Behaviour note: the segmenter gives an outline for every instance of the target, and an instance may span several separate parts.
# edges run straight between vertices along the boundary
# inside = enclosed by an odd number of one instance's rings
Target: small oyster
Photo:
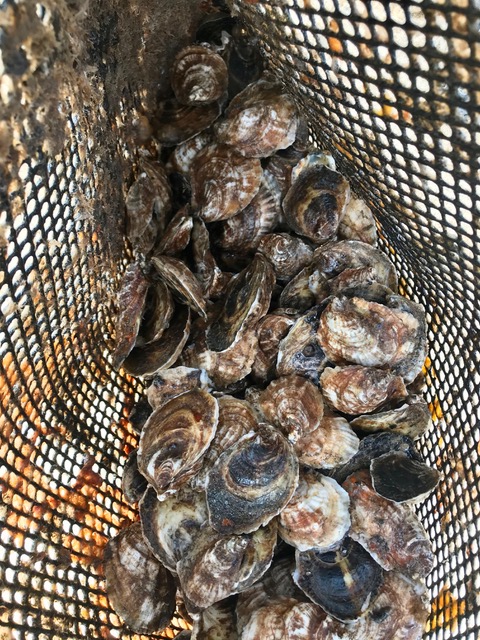
[[[321,469],[331,469],[347,462],[357,453],[359,446],[359,439],[354,433],[346,419],[335,415],[327,410],[324,414],[319,427],[313,431],[308,433],[298,440],[295,447],[300,462],[310,467]]]
[[[137,633],[152,633],[163,629],[170,624],[175,608],[175,585],[171,575],[151,553],[143,538],[140,523],[134,523],[124,529],[114,538],[107,543],[104,553],[104,570],[106,581],[106,591],[112,606],[130,628]]]
[[[149,288],[143,312],[143,317],[136,342],[136,346],[142,346],[158,340],[169,326],[175,307],[171,293],[167,286],[161,281],[157,281]]]
[[[220,115],[221,108],[218,102],[200,105],[182,105],[175,98],[161,102],[154,124],[154,137],[161,143],[166,146],[172,146],[186,141],[200,133],[209,127]]]
[[[198,215],[207,223],[231,218],[247,206],[259,190],[262,174],[261,164],[258,159],[244,157],[231,148],[220,144],[211,144],[202,149],[192,162],[189,173],[192,187],[192,201],[194,208],[198,210]]]
[[[294,308],[302,311],[306,311],[315,305],[315,296],[310,287],[310,280],[314,267],[312,263],[304,268],[287,283],[280,294],[279,303],[281,307],[288,308]]]
[[[180,253],[186,248],[190,241],[191,232],[193,225],[193,220],[190,214],[189,207],[187,206],[179,210],[170,221],[164,233],[155,248],[156,255],[163,255],[172,256]]]
[[[303,375],[318,384],[320,373],[326,365],[327,361],[323,350],[317,341],[317,333],[322,307],[315,306],[297,320],[284,339],[280,342],[277,360],[277,375],[281,376],[293,374]]]
[[[227,90],[228,76],[227,67],[222,57],[206,46],[198,45],[189,45],[179,51],[174,60],[171,73],[171,84],[177,100],[183,104],[190,105],[209,104],[220,99]]]
[[[258,246],[258,251],[262,254],[272,263],[277,280],[281,282],[289,281],[293,277],[311,261],[313,252],[309,246],[300,239],[285,233],[272,233],[263,236]]]
[[[178,367],[167,369],[156,374],[147,390],[147,395],[148,401],[154,410],[162,406],[171,399],[195,388],[199,388],[209,390],[210,386],[210,382],[205,370],[178,366]]]
[[[365,202],[353,194],[350,200],[346,207],[338,229],[338,235],[339,239],[356,240],[375,246],[377,245],[377,232],[375,219],[370,209]]]
[[[147,294],[149,283],[138,263],[133,263],[128,266],[123,277],[122,283],[118,295],[118,303],[119,313],[116,320],[116,343],[115,348],[112,354],[112,364],[115,369],[118,369],[133,348],[135,344],[139,330],[144,306]]]
[[[434,563],[434,556],[425,532],[417,517],[407,505],[398,504],[380,496],[373,490],[369,472],[365,470],[351,474],[342,485],[350,496],[352,528],[349,535],[361,544],[386,571],[397,570],[412,578],[424,577],[432,571]]]
[[[162,501],[158,500],[156,492],[151,486],[144,495],[139,506],[141,524],[144,537],[151,551],[170,571],[175,572],[177,563],[190,549],[196,536],[207,520],[208,516],[205,498],[203,494],[195,492],[184,486],[175,495],[168,497]]]
[[[174,398],[153,412],[143,428],[139,443],[138,454],[139,469],[161,496],[173,484],[173,488],[179,486],[196,462],[203,456],[214,436],[218,420],[218,401],[206,391],[199,389],[194,389]]]
[[[137,451],[132,451],[127,460],[122,473],[122,490],[125,500],[130,504],[134,504],[140,500],[147,488],[147,482],[144,476],[140,472],[138,468],[137,457]]]
[[[440,479],[440,475],[438,471],[419,461],[412,459],[404,452],[395,451],[385,454],[372,460],[370,467],[372,481],[374,490],[383,497],[398,502],[417,502],[425,498],[437,485]]]
[[[311,603],[302,602],[289,598],[278,598],[255,611],[249,618],[240,636],[240,640],[281,639],[302,640],[310,640],[317,638],[316,630],[325,617],[325,612],[319,607]]]
[[[215,603],[203,610],[193,624],[191,640],[238,640],[235,617],[235,598],[232,597]]]
[[[263,424],[258,426],[257,433],[244,436],[234,445],[222,453],[210,472],[206,491],[210,522],[215,529],[222,533],[248,533],[267,523],[284,508],[290,499],[298,483],[298,462],[293,449],[286,439],[271,426]]]
[[[285,337],[295,321],[295,313],[291,313],[285,310],[280,310],[262,317],[257,324],[258,350],[253,366],[252,372],[255,379],[263,382],[269,380],[275,375],[275,371],[280,341]]]
[[[226,110],[224,119],[216,125],[216,134],[219,141],[232,146],[244,156],[261,158],[269,156],[279,149],[283,149],[291,145],[295,139],[298,119],[295,103],[283,90],[279,84],[262,79],[247,86],[243,91],[233,98]]]
[[[313,549],[302,552],[296,551],[296,570],[293,576],[295,581],[314,603],[318,604],[331,616],[343,622],[349,622],[356,619],[364,614],[381,584],[383,576],[382,569],[362,546],[351,539],[347,538],[338,550],[325,553]]]
[[[304,377],[296,375],[291,375],[273,380],[260,396],[260,406],[268,422],[276,426],[288,437],[289,441],[294,444],[302,437],[318,428],[322,420],[323,414],[323,397],[318,387]]]
[[[432,423],[431,414],[427,404],[421,397],[415,396],[409,396],[403,404],[396,408],[374,414],[359,416],[352,420],[351,424],[354,428],[365,432],[388,431],[405,435],[410,437],[416,439],[423,435],[428,429]]]
[[[173,195],[171,185],[165,168],[163,164],[155,161],[147,157],[142,157],[139,161],[140,169],[147,174],[151,181],[154,191],[153,214],[152,219],[155,223],[158,233],[162,233],[165,227],[167,218],[171,212]]]
[[[125,202],[127,227],[126,232],[127,237],[133,242],[142,236],[152,219],[154,206],[155,194],[154,184],[146,172],[141,172],[128,190]]]
[[[178,297],[180,301],[188,305],[202,317],[206,319],[206,305],[201,287],[197,279],[184,263],[177,259],[166,256],[155,256],[150,260],[162,279],[171,289],[174,294]]]
[[[350,528],[349,503],[348,494],[332,479],[319,474],[303,473],[300,477],[299,483],[290,501],[285,507],[278,517],[280,537],[289,544],[302,551],[314,548],[320,551],[329,551],[340,543]]]
[[[288,191],[283,201],[283,208],[287,223],[294,232],[309,239],[318,245],[334,237],[350,197],[350,188],[346,179],[338,173],[323,166],[314,166],[301,172]]]
[[[333,368],[327,367],[323,372],[320,378],[320,383],[325,400],[336,410],[351,415],[356,415],[374,411],[387,401],[408,396],[408,392],[401,377],[388,371],[355,365]]]

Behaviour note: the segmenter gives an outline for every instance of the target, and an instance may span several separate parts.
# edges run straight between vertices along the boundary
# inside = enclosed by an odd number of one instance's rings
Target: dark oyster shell
[[[140,523],[134,523],[124,529],[114,538],[107,543],[104,553],[104,568],[107,595],[114,609],[135,633],[152,633],[163,629],[170,624],[175,608],[175,586],[172,576],[150,551],[143,538]]]
[[[175,307],[171,293],[167,286],[161,281],[156,281],[148,290],[147,296],[143,313],[143,318],[140,327],[136,343],[137,347],[159,340],[163,333],[169,326]]]
[[[144,476],[140,472],[138,468],[137,457],[137,451],[132,451],[127,460],[123,469],[122,476],[122,490],[124,497],[129,504],[134,504],[139,501],[147,489],[148,484]]]
[[[206,491],[210,522],[215,529],[222,533],[248,533],[269,522],[289,501],[298,483],[298,462],[293,449],[286,439],[271,426],[262,424],[258,428],[256,433],[245,436],[233,446],[223,452],[210,472]]]
[[[203,221],[197,218],[193,222],[192,241],[193,256],[195,267],[195,274],[200,283],[205,296],[210,299],[219,297],[223,292],[231,278],[231,274],[223,273],[219,268],[210,250],[210,237],[207,229]]]
[[[370,467],[371,476],[374,490],[382,496],[395,502],[418,501],[425,498],[437,485],[440,479],[440,473],[436,470],[421,462],[412,459],[404,452],[395,451],[385,454],[372,460]]]
[[[351,425],[356,429],[367,432],[386,431],[406,435],[414,439],[418,438],[426,432],[432,423],[431,414],[428,405],[421,397],[415,396],[409,396],[405,403],[396,408],[374,414],[359,416],[351,421]]]
[[[220,116],[221,108],[218,102],[200,105],[183,105],[173,98],[162,102],[159,107],[154,123],[154,137],[161,143],[166,146],[173,146],[179,143],[184,142],[195,136],[209,127]]]
[[[155,248],[156,255],[163,255],[172,256],[180,253],[186,248],[190,241],[191,232],[193,225],[193,221],[188,205],[179,210],[171,220],[168,225],[164,233]]]
[[[171,84],[176,97],[180,103],[188,105],[210,104],[220,99],[227,90],[228,78],[228,70],[223,58],[208,47],[201,45],[190,45],[180,50],[174,59],[171,74]]]
[[[147,390],[147,397],[151,407],[156,409],[162,406],[171,399],[195,388],[199,388],[209,390],[211,384],[204,369],[197,369],[179,366],[160,372],[156,374]]]
[[[288,282],[280,294],[279,303],[281,307],[297,309],[301,311],[306,311],[315,305],[315,296],[310,287],[310,278],[312,274],[314,266],[311,264],[302,269],[299,273]]]
[[[199,282],[193,274],[183,262],[177,259],[166,256],[154,256],[151,260],[152,264],[155,268],[164,282],[170,287],[173,293],[181,302],[186,304],[199,314],[202,318],[206,319],[206,304],[202,290]]]

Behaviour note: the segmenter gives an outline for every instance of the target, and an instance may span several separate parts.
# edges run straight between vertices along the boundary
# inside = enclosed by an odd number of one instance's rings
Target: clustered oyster
[[[168,625],[179,602],[194,626],[180,636],[195,639],[415,640],[421,637],[428,610],[424,579],[434,566],[431,546],[410,505],[433,490],[440,476],[423,462],[413,443],[430,425],[429,407],[415,392],[425,357],[425,319],[422,307],[398,295],[395,267],[376,247],[375,221],[368,207],[351,193],[348,181],[336,171],[332,156],[308,148],[308,130],[283,87],[253,66],[248,48],[235,30],[215,45],[196,44],[179,51],[172,70],[173,97],[162,105],[154,136],[163,145],[158,159],[143,158],[127,197],[127,233],[139,259],[127,268],[119,297],[114,364],[149,381],[146,405],[136,407],[140,428],[139,448],[128,459],[123,478],[124,498],[139,505],[140,521],[125,528],[107,546],[104,559],[107,592],[113,606],[132,630],[148,634]],[[249,73],[239,73],[239,58]]]

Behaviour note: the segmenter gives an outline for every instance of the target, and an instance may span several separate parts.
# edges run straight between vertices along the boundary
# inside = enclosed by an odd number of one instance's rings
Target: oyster
[[[235,598],[232,597],[213,604],[205,609],[198,615],[198,619],[194,621],[191,640],[238,640],[235,617]]]
[[[175,608],[175,585],[171,575],[151,553],[143,538],[140,523],[134,523],[124,529],[114,538],[109,541],[105,547],[103,564],[106,581],[106,591],[111,604],[115,610],[135,633],[152,633],[163,629],[170,624]]]
[[[233,98],[226,110],[224,119],[216,124],[216,134],[219,141],[232,146],[244,156],[261,158],[269,156],[279,149],[283,149],[291,145],[295,139],[298,120],[296,107],[294,101],[285,93],[280,85],[267,80],[262,79],[247,86],[243,91]]]
[[[122,472],[122,490],[124,497],[129,504],[134,504],[140,500],[147,488],[147,482],[144,476],[140,472],[138,468],[137,457],[137,451],[132,451],[127,460]]]
[[[191,165],[189,174],[192,188],[192,203],[201,218],[207,223],[231,218],[247,206],[259,190],[262,174],[261,164],[258,159],[244,157],[231,148],[221,144],[214,143],[203,148],[196,156]]]
[[[133,263],[128,266],[125,272],[118,296],[118,303],[119,313],[116,320],[116,343],[115,348],[112,354],[112,366],[118,369],[133,348],[139,331],[142,316],[142,312],[146,299],[149,283],[138,263]]]
[[[310,640],[317,638],[316,630],[325,617],[325,612],[319,607],[311,603],[302,602],[289,598],[279,598],[258,609],[250,616],[240,636],[240,640],[281,639],[302,640]]]
[[[127,226],[126,233],[127,237],[133,242],[140,238],[144,233],[152,220],[155,196],[155,189],[151,179],[146,172],[141,172],[128,190],[125,201]]]
[[[129,420],[132,427],[134,431],[138,434],[140,434],[145,422],[152,413],[152,409],[145,397],[140,397],[140,399],[135,403],[129,416]]]
[[[273,380],[260,396],[260,406],[268,422],[276,426],[288,437],[289,441],[294,444],[305,435],[318,428],[322,420],[323,414],[323,398],[321,392],[312,382],[298,375],[291,375]]]
[[[188,305],[202,317],[206,319],[206,304],[200,284],[194,275],[183,262],[177,259],[166,256],[155,256],[150,260],[162,279],[171,289],[175,296],[177,296],[181,302]]]
[[[351,421],[351,425],[356,429],[367,432],[386,431],[406,435],[414,439],[418,438],[426,432],[432,423],[430,411],[426,402],[421,398],[417,396],[409,396],[403,404],[396,408],[374,414],[358,416]]]
[[[151,551],[170,571],[175,572],[177,563],[190,549],[198,533],[207,520],[208,516],[205,496],[184,486],[175,495],[168,497],[162,501],[158,500],[156,492],[151,486],[146,492],[139,505],[140,517],[143,535]]]
[[[340,487],[336,481],[320,474],[304,473],[300,475],[299,483],[290,501],[278,516],[279,534],[284,541],[302,551],[314,548],[320,551],[329,551],[340,543],[350,528],[349,503],[349,497],[345,490]]]
[[[177,146],[173,150],[167,164],[167,168],[184,176],[188,176],[190,171],[191,165],[197,154],[204,148],[212,142],[212,134],[208,131],[204,131]]]
[[[138,451],[138,464],[140,470],[160,496],[170,489],[177,488],[188,479],[188,473],[205,453],[214,436],[218,420],[218,401],[206,391],[199,389],[194,389],[174,398],[152,413],[141,433]]]
[[[174,216],[169,223],[163,235],[155,248],[156,255],[163,255],[172,256],[182,252],[186,248],[190,241],[191,232],[193,225],[193,220],[190,214],[188,207],[182,207]]]
[[[221,108],[218,102],[208,104],[196,105],[183,105],[174,99],[164,100],[160,105],[154,124],[154,137],[161,143],[166,146],[172,146],[186,141],[200,133],[209,127],[220,116]]]
[[[267,523],[284,508],[290,499],[298,483],[298,462],[292,447],[284,437],[269,425],[260,424],[255,433],[244,436],[234,445],[222,453],[209,474],[206,492],[210,522],[215,529],[222,533],[248,533]]]
[[[279,302],[280,306],[286,308],[294,308],[302,311],[306,311],[315,305],[315,297],[310,287],[310,278],[314,268],[313,264],[310,264],[297,273],[286,285],[283,289],[280,295]]]
[[[204,609],[225,598],[248,588],[265,573],[271,563],[277,538],[276,523],[271,523],[248,535],[221,535],[213,531],[208,527],[204,528],[195,539],[195,543],[177,564],[178,577],[187,601],[195,608]]]
[[[171,73],[171,85],[177,99],[180,103],[188,105],[210,104],[220,99],[227,90],[228,78],[228,70],[223,58],[208,47],[200,45],[189,45],[179,51],[174,60]]]
[[[209,298],[217,298],[223,294],[231,278],[231,274],[223,273],[218,266],[210,250],[210,237],[207,229],[203,221],[197,218],[193,222],[192,241],[193,256],[195,267],[195,274],[200,283],[205,296]]]
[[[353,415],[374,411],[387,401],[405,397],[409,394],[401,377],[388,371],[355,365],[344,367],[326,368],[320,378],[320,382],[324,398],[333,408],[346,414]]]
[[[146,378],[154,376],[161,370],[166,369],[175,363],[183,348],[189,336],[190,330],[190,309],[182,305],[178,305],[175,312],[169,327],[161,335],[159,339],[143,346],[134,348],[124,362],[124,367],[127,372],[136,376],[142,376]]]
[[[294,232],[309,239],[317,245],[322,244],[335,236],[346,206],[350,198],[350,188],[346,179],[338,173],[322,165],[308,168],[301,172],[288,191],[283,201],[283,210],[288,224]]]
[[[253,364],[252,372],[255,379],[261,381],[266,381],[270,379],[275,375],[275,371],[280,341],[285,337],[295,321],[295,313],[291,313],[287,310],[277,310],[275,313],[269,314],[260,319],[257,324],[258,348],[255,360]]]
[[[412,459],[404,452],[395,451],[387,453],[372,460],[370,467],[372,481],[374,490],[383,497],[398,502],[417,502],[425,498],[437,485],[440,479],[440,475],[438,471],[419,461]]]
[[[414,579],[426,576],[433,570],[434,556],[425,532],[417,517],[408,506],[387,500],[373,490],[369,471],[363,470],[350,475],[342,485],[350,496],[351,506],[350,510],[352,525],[350,536],[361,544],[386,571],[396,570]]]
[[[295,448],[300,462],[310,467],[321,469],[331,469],[347,462],[357,453],[359,446],[359,440],[346,419],[335,415],[327,410],[324,415],[318,428],[306,434],[297,441]]]
[[[263,236],[259,243],[258,248],[259,253],[263,254],[272,264],[278,281],[283,282],[289,281],[293,277],[311,261],[313,252],[309,246],[299,238],[297,238],[286,233],[272,233]]]
[[[195,388],[199,388],[209,390],[211,384],[205,370],[178,366],[178,367],[167,369],[156,374],[147,390],[147,397],[151,407],[156,409],[162,406],[171,399]]]
[[[142,346],[158,340],[169,326],[175,307],[172,296],[169,289],[162,281],[156,281],[149,289],[147,295],[143,313],[143,317],[136,342],[136,346]]]
[[[370,209],[365,202],[353,194],[350,200],[346,207],[338,229],[338,236],[340,239],[353,240],[357,240],[375,246],[377,245],[377,232],[375,219]]]
[[[336,164],[332,155],[327,151],[310,150],[307,154],[303,153],[301,157],[295,165],[293,165],[291,178],[292,182],[296,180],[302,172],[309,168],[325,166],[332,171],[336,171]],[[307,151],[306,147],[304,151]]]
[[[382,582],[383,574],[382,569],[362,546],[350,538],[346,538],[339,550],[323,553],[315,549],[302,552],[296,551],[296,569],[293,576],[295,581],[314,603],[318,604],[331,616],[343,622],[348,622],[356,619],[365,613]]]

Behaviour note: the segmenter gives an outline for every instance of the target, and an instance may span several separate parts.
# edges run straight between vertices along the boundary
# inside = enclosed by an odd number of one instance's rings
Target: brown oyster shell
[[[162,501],[158,500],[156,492],[151,486],[140,501],[139,510],[143,536],[148,546],[157,559],[172,572],[176,572],[176,564],[190,549],[198,533],[207,520],[208,514],[204,495],[193,491],[184,485],[175,495],[168,497]]]
[[[326,365],[327,361],[323,350],[318,342],[317,335],[321,312],[321,307],[315,306],[299,318],[279,345],[279,350],[277,360],[277,376],[297,374],[307,377],[315,383],[318,383],[320,373]]]
[[[338,229],[338,235],[339,239],[352,240],[357,240],[375,246],[377,245],[377,231],[375,219],[370,209],[364,201],[353,195],[346,207]]]
[[[298,120],[296,107],[294,101],[285,93],[281,85],[262,79],[247,86],[243,91],[233,98],[225,112],[224,119],[216,125],[216,134],[219,141],[232,146],[244,156],[261,158],[269,156],[279,149],[283,149],[291,145],[295,139]]]
[[[177,488],[184,480],[185,475],[204,454],[214,437],[218,420],[218,401],[205,390],[195,389],[174,398],[161,407],[155,410],[145,424],[140,437],[138,452],[138,464],[140,470],[160,496],[170,487]]]
[[[207,223],[223,220],[233,217],[248,205],[259,190],[262,174],[260,160],[244,157],[228,146],[219,144],[210,144],[200,151],[192,162],[189,175],[192,189],[192,202],[200,217]]]
[[[409,436],[415,440],[424,434],[432,424],[431,414],[427,403],[423,398],[416,396],[409,396],[403,404],[396,408],[374,414],[358,416],[351,421],[351,426],[365,432],[389,431]]]
[[[132,375],[148,378],[154,376],[161,370],[166,369],[174,364],[178,358],[190,334],[190,308],[178,304],[169,327],[162,333],[159,339],[143,346],[135,347],[124,361],[123,365],[126,371]]]
[[[337,546],[347,533],[350,527],[349,498],[345,490],[334,480],[320,474],[302,473],[296,490],[289,502],[278,516],[279,534],[284,541],[302,551],[314,548],[323,551],[328,551]]]
[[[168,285],[179,300],[190,307],[202,317],[206,319],[206,305],[203,293],[200,284],[194,275],[183,262],[175,258],[164,256],[155,256],[150,260],[164,282]]]
[[[272,381],[260,396],[260,406],[268,422],[276,426],[288,437],[289,441],[294,444],[302,437],[318,428],[322,420],[323,414],[323,397],[318,387],[304,377],[296,375],[289,375]]]
[[[125,200],[127,229],[126,234],[131,241],[134,241],[143,235],[152,219],[155,196],[155,189],[151,179],[146,172],[141,172],[140,174],[130,187]]]
[[[315,296],[310,287],[310,280],[314,267],[312,263],[304,268],[287,283],[280,294],[279,303],[281,307],[288,308],[294,308],[300,311],[306,311],[315,305]]]
[[[103,562],[107,595],[113,608],[123,619],[130,629],[137,633],[152,633],[163,629],[170,624],[175,608],[175,586],[172,576],[150,551],[143,538],[140,523],[134,523],[124,529],[114,538],[109,541],[105,548]]]
[[[136,342],[136,346],[142,346],[158,340],[169,326],[175,307],[172,296],[169,289],[161,280],[155,282],[149,289],[147,296],[143,313],[143,317]]]
[[[188,105],[210,104],[220,99],[226,91],[228,80],[228,70],[223,58],[208,47],[200,45],[191,45],[179,50],[173,62],[170,79],[172,88],[178,101],[183,104]]]
[[[283,201],[283,208],[287,223],[294,232],[309,239],[318,245],[334,237],[350,197],[350,188],[346,178],[322,165],[309,168],[301,172],[288,191]]]
[[[273,266],[277,280],[281,282],[287,282],[301,270],[310,263],[313,254],[312,250],[305,242],[298,238],[286,233],[272,233],[263,236],[258,245],[258,251],[262,254],[270,261]]]
[[[272,378],[275,374],[276,364],[280,341],[285,337],[295,321],[295,315],[290,313],[284,313],[282,309],[279,313],[275,313],[269,314],[260,319],[257,324],[258,350],[253,366],[252,371],[255,380],[264,382]]]
[[[199,388],[209,390],[211,383],[205,370],[179,366],[158,372],[152,380],[150,385],[147,390],[147,396],[149,404],[154,410],[162,406],[171,399],[195,388]]]
[[[220,116],[221,108],[218,102],[201,105],[183,105],[173,98],[160,103],[158,111],[154,123],[154,137],[161,143],[166,146],[173,146],[186,141],[200,133],[209,127]]]
[[[370,465],[370,471],[374,490],[380,495],[396,502],[418,502],[426,498],[438,484],[440,477],[440,473],[422,462],[412,459],[405,452],[393,451],[373,459]]]
[[[210,250],[210,238],[209,233],[203,221],[198,218],[194,220],[192,234],[192,242],[193,256],[195,267],[195,274],[201,286],[205,296],[210,299],[222,295],[231,277],[231,274],[223,273],[219,268]]]
[[[144,476],[140,472],[138,468],[137,457],[137,451],[132,451],[127,460],[123,469],[122,476],[122,492],[125,499],[129,504],[134,504],[140,500],[147,488],[147,482]]]
[[[193,224],[193,220],[190,214],[189,207],[186,206],[179,210],[170,221],[164,233],[155,248],[155,254],[162,255],[172,256],[180,253],[189,245]]]
[[[234,445],[222,453],[209,474],[206,492],[210,522],[215,529],[222,533],[248,533],[267,523],[284,508],[290,499],[298,483],[298,461],[292,447],[284,437],[269,425],[260,424],[255,433],[246,435]]]
[[[198,614],[198,618],[194,620],[192,632],[191,640],[238,640],[235,611],[235,598],[232,597],[215,603],[208,607]]]
[[[323,395],[328,404],[338,411],[351,415],[357,415],[374,411],[387,401],[408,396],[408,392],[401,377],[391,372],[357,365],[345,366],[347,367],[326,368],[321,375],[320,380]]]
[[[350,475],[342,485],[350,496],[352,527],[350,533],[351,537],[362,545],[386,571],[396,570],[412,578],[424,577],[432,571],[434,564],[434,557],[430,543],[422,526],[417,517],[407,505],[398,504],[380,496],[373,490],[369,471],[363,470]]]
[[[359,440],[346,419],[327,411],[323,416],[321,423],[317,429],[305,435],[298,440],[295,447],[300,462],[305,465],[320,469],[331,469],[347,462],[357,453],[359,446]]]
[[[191,165],[197,154],[204,148],[212,142],[212,133],[209,131],[204,131],[177,146],[173,149],[167,164],[167,169],[181,174],[185,176],[189,174]]]
[[[213,318],[206,331],[206,344],[209,349],[219,352],[227,349],[235,343],[242,331],[255,325],[258,320],[267,313],[274,285],[274,275],[272,267],[264,257],[257,254],[248,267],[231,279],[226,289],[224,298],[218,306]]]
[[[190,550],[177,564],[178,577],[186,599],[192,608],[204,609],[229,596],[249,588],[270,567],[277,538],[276,523],[273,522],[248,535],[221,535],[207,527],[200,532]]]
[[[118,300],[117,304],[119,311],[116,321],[116,344],[112,356],[112,364],[114,368],[118,369],[133,348],[135,344],[139,330],[144,306],[147,294],[149,283],[138,263],[132,263],[126,269],[118,295]]]
[[[282,597],[271,602],[256,610],[249,618],[240,636],[240,640],[281,639],[302,640],[310,640],[317,638],[316,631],[319,625],[325,619],[325,612],[319,607],[312,603],[300,602],[294,599]]]

